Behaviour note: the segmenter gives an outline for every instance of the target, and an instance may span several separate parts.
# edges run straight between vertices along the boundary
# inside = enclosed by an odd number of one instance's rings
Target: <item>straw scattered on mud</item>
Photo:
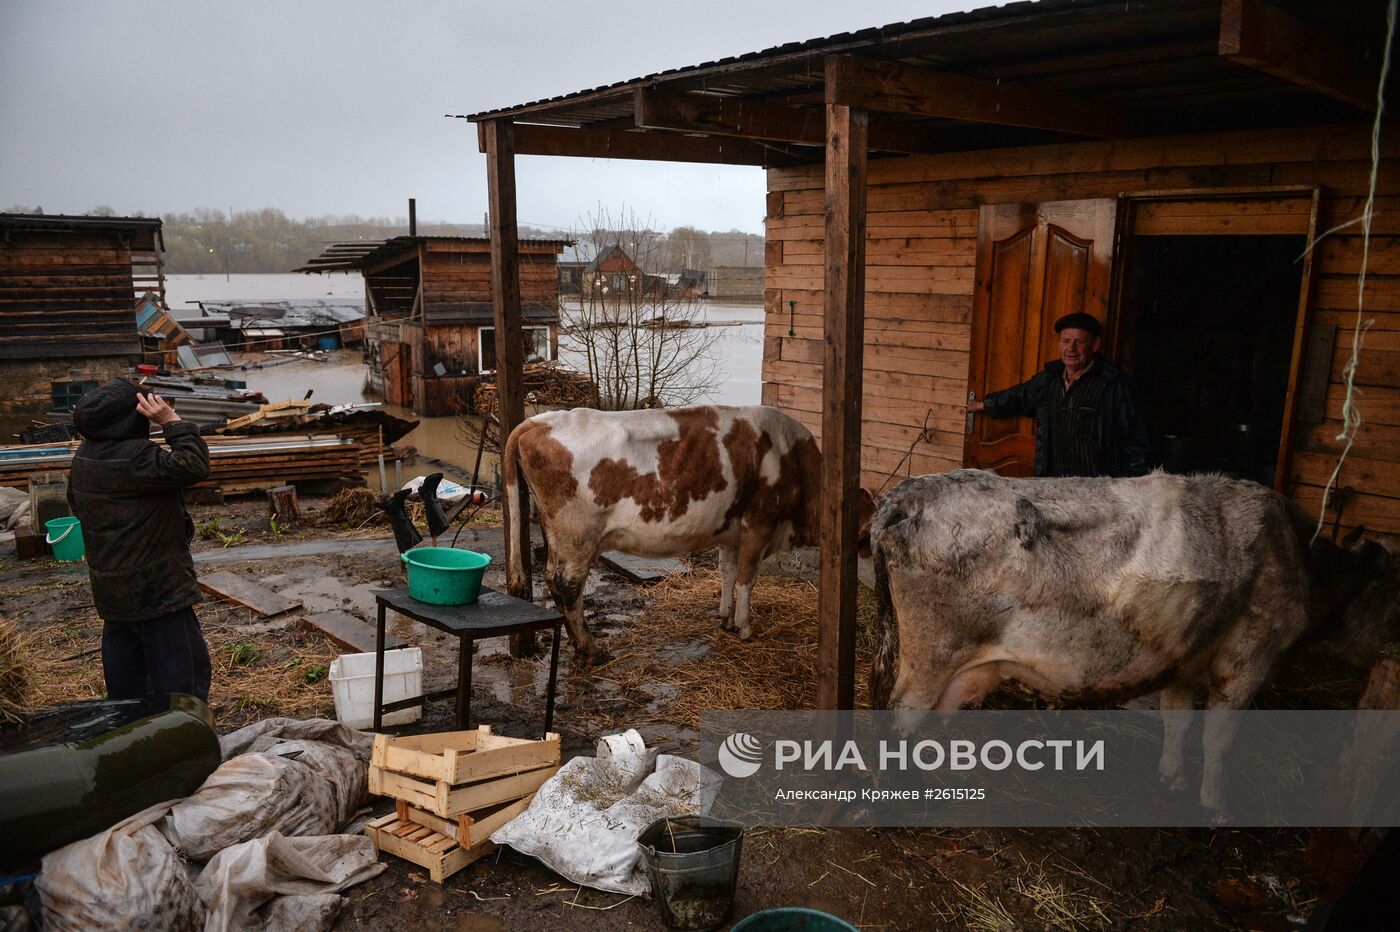
[[[624,695],[647,692],[648,687],[663,683],[677,691],[655,720],[694,727],[702,709],[780,709],[811,708],[817,690],[817,587],[810,582],[788,576],[762,575],[754,584],[751,599],[752,638],[746,642],[720,628],[716,613],[721,578],[715,569],[695,568],[666,578],[647,591],[649,605],[610,636],[606,646],[615,659],[597,671],[597,679],[615,684]],[[867,637],[858,637],[857,666],[857,705],[866,705],[866,678],[870,657]],[[861,603],[861,628],[871,624],[873,604]],[[667,650],[667,646],[698,642],[709,650]]]
[[[339,651],[321,636],[297,628],[294,622],[280,628],[261,620],[250,611],[230,605],[206,602],[197,607],[210,651],[212,672],[211,705],[221,731],[273,715],[297,717],[333,717],[333,703],[327,677],[330,664]],[[24,638],[25,659],[31,670],[31,686],[26,697],[26,709],[103,697],[105,693],[100,653],[102,623],[90,609],[61,624],[46,626],[42,635]]]

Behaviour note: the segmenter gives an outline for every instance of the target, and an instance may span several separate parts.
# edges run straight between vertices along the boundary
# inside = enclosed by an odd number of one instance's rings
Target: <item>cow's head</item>
[[[1400,548],[1389,541],[1359,539],[1364,529],[1358,527],[1339,548],[1326,543],[1314,556],[1322,570],[1313,574],[1314,623],[1318,625],[1327,649],[1357,667],[1369,667],[1380,658],[1382,649],[1389,643],[1400,642]]]

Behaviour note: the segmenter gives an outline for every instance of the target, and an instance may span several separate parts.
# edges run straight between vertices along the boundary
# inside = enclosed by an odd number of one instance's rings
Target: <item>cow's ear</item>
[[[1343,538],[1341,546],[1350,548],[1354,546],[1360,541],[1366,530],[1365,525],[1357,525]]]

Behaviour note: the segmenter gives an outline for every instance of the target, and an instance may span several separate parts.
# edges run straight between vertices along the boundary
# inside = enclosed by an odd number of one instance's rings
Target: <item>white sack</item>
[[[249,753],[224,761],[195,793],[174,805],[161,830],[183,856],[203,862],[223,849],[276,831],[292,836],[325,835],[335,831],[338,823],[338,805],[330,782],[309,765],[271,753]]]
[[[648,750],[641,753],[616,755],[606,758],[573,758],[543,785],[526,811],[490,836],[492,841],[536,857],[571,882],[599,889],[629,895],[648,894],[651,886],[641,863],[637,836],[659,818],[709,812],[721,783],[720,775],[690,760]]]
[[[369,801],[368,782],[368,765],[347,749],[319,741],[293,741],[279,741],[266,752],[283,757],[291,757],[313,769],[329,783],[336,803],[336,816],[332,831],[338,831],[346,825],[357,810]]]
[[[244,753],[265,751],[280,741],[292,740],[317,741],[342,747],[352,752],[358,759],[367,763],[370,759],[374,735],[347,727],[333,720],[321,719],[300,720],[282,717],[275,717],[256,722],[221,737],[220,741],[222,755],[225,760]]]
[[[30,508],[30,497],[28,492],[6,486],[0,486],[0,529],[7,530],[13,529],[20,523],[28,519]]]
[[[173,847],[154,826],[169,811],[171,804],[167,802],[138,813],[97,835],[68,845],[42,858],[42,872],[35,882],[40,894],[45,928],[54,932],[81,930],[85,932],[126,932],[131,929],[196,931],[203,927],[204,908]]]
[[[344,900],[337,893],[381,873],[386,867],[379,862],[372,840],[364,836],[336,835],[288,838],[275,830],[266,836],[224,849],[211,859],[194,884],[209,911],[204,932],[229,932],[247,930],[265,932],[295,932],[330,929]]]

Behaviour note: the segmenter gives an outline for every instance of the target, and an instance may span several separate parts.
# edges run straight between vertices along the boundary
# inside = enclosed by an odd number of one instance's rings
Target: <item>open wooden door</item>
[[[1028,379],[1058,354],[1053,322],[1061,316],[1082,309],[1103,321],[1106,335],[1112,331],[1108,317],[1117,200],[1113,198],[983,206],[980,211],[969,379],[969,401]],[[1033,472],[1035,449],[1033,423],[1029,418],[994,419],[981,415],[968,415],[964,459],[965,466],[994,470],[1006,476],[1029,476]]]

